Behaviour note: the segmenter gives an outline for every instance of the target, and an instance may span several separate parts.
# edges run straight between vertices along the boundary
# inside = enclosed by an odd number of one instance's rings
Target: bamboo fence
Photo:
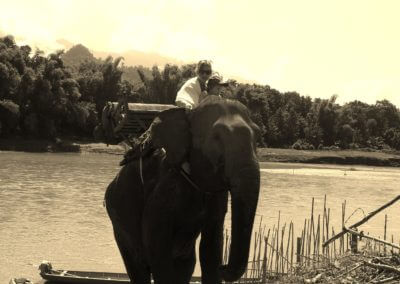
[[[322,212],[315,212],[314,199],[312,197],[310,215],[301,226],[301,232],[299,236],[295,236],[295,225],[292,221],[282,224],[280,211],[278,214],[277,224],[268,229],[263,223],[262,216],[254,231],[249,260],[246,272],[240,280],[234,283],[265,283],[285,277],[296,275],[306,270],[317,270],[323,267],[334,267],[337,260],[349,254],[355,255],[360,253],[379,256],[387,256],[400,253],[400,242],[395,245],[393,233],[389,242],[388,238],[387,214],[385,216],[383,241],[378,237],[373,237],[366,233],[358,231],[357,227],[364,223],[381,211],[385,209],[400,199],[400,196],[370,213],[360,221],[348,227],[345,226],[346,214],[346,200],[342,204],[341,216],[342,224],[342,229],[337,235],[331,223],[330,208],[327,208],[327,199],[325,194]],[[224,236],[223,260],[225,264],[228,260],[231,239],[226,229]],[[354,270],[363,265],[371,265],[373,264],[358,263],[353,267],[340,272],[344,274]],[[312,284],[319,279],[310,279]]]

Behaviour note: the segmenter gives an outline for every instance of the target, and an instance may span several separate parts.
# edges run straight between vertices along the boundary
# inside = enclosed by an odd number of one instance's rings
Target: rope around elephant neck
[[[201,191],[199,187],[194,182],[190,177],[188,173],[181,167],[178,169],[177,169],[180,174],[193,186],[196,190]]]
[[[175,168],[175,170],[183,176],[192,186],[194,188],[201,193],[205,195],[211,195],[220,193],[228,191],[226,190],[228,189],[224,189],[216,191],[207,191],[201,190],[199,186],[195,183],[187,172],[181,167],[179,168]]]
[[[214,194],[223,192],[227,191],[225,189],[218,191],[202,191],[199,186],[195,183],[187,172],[182,167],[176,168],[174,168],[177,172],[181,174],[191,186],[201,193],[204,194]],[[143,186],[145,185],[144,181],[143,168],[143,157],[144,156],[140,155],[139,162],[139,173],[142,185]]]

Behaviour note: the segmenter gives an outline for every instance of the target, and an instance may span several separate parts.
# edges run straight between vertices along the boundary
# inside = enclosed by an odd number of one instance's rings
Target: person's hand
[[[179,107],[180,107],[190,110],[192,109],[192,106],[190,104],[186,104],[181,101],[176,101],[175,104]]]

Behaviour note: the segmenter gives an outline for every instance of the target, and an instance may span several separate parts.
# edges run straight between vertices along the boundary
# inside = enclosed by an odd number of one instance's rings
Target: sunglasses
[[[199,70],[199,74],[202,74],[211,75],[211,72],[213,71],[209,70]]]

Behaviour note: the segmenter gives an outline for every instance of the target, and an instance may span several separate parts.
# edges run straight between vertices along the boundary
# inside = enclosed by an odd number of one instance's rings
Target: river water
[[[33,279],[39,279],[37,268],[42,260],[49,260],[58,269],[123,272],[124,268],[116,245],[113,238],[111,223],[102,204],[105,188],[119,170],[118,164],[120,156],[101,154],[40,154],[16,152],[0,152],[0,283],[7,283],[11,277],[27,277]],[[305,219],[310,217],[311,209],[311,199],[315,198],[315,214],[322,213],[324,196],[327,196],[327,207],[331,209],[330,216],[331,223],[339,232],[341,224],[341,204],[346,200],[346,219],[355,211],[354,215],[348,220],[348,224],[354,223],[367,214],[400,194],[400,169],[392,168],[377,168],[362,166],[307,165],[296,164],[262,163],[262,185],[256,219],[257,228],[262,215],[262,224],[269,228],[276,224],[280,212],[281,223],[293,221],[295,225],[295,236],[299,236]],[[384,213],[388,214],[388,236],[393,235],[396,243],[400,238],[400,203],[392,206],[361,227],[375,236],[383,236]],[[228,229],[231,222],[225,222]]]

